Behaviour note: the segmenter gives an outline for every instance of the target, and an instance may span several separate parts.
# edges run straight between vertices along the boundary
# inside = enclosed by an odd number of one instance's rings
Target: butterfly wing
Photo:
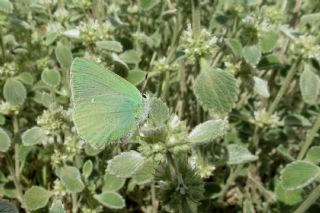
[[[98,145],[117,140],[127,135],[136,125],[136,120],[143,112],[143,103],[141,94],[137,88],[122,78],[112,72],[84,59],[76,58],[71,67],[71,79],[72,99],[74,106],[73,119],[78,132],[83,139],[94,145]]]

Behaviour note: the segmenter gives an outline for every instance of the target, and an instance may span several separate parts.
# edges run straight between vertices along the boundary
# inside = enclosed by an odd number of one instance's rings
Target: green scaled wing
[[[144,102],[139,90],[127,81],[116,74],[97,65],[92,62],[77,57],[73,62],[71,68],[71,83],[72,99],[74,107],[73,115],[73,119],[78,132],[81,137],[92,145],[97,146],[105,144],[109,142],[116,141],[128,135],[136,126],[138,121],[142,116],[144,112]]]

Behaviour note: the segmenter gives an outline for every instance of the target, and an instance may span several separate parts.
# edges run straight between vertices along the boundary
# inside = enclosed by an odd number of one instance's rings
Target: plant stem
[[[295,213],[302,213],[306,212],[306,211],[311,205],[317,201],[320,196],[320,185],[318,185],[309,195],[304,201],[294,212]]]
[[[77,197],[76,193],[73,193],[71,194],[72,198],[72,213],[77,213],[77,208],[78,210],[77,203]]]
[[[200,34],[200,1],[198,0],[192,0],[192,25],[193,37],[197,40]]]
[[[320,113],[319,113],[315,123],[310,131],[307,135],[306,139],[301,150],[300,151],[298,156],[298,160],[304,159],[303,158],[312,143],[313,140],[317,133],[320,128]]]
[[[267,115],[270,116],[273,114],[276,108],[287,90],[287,89],[293,78],[298,69],[297,70],[299,63],[300,65],[301,58],[298,58],[295,62],[291,67],[283,83],[276,96],[276,97],[270,106],[267,112]]]
[[[3,63],[5,62],[5,58],[6,58],[4,45],[2,35],[2,31],[0,28],[0,43],[2,55],[2,59]]]
[[[181,25],[182,17],[180,12],[177,19],[175,22],[175,25],[173,33],[173,38],[169,48],[169,52],[166,61],[166,63],[171,64],[173,59],[174,54],[176,50],[181,30]],[[168,93],[169,87],[170,81],[169,83],[170,77],[170,73],[168,70],[165,74],[163,82],[161,86],[162,90],[161,96],[162,100],[166,100],[166,97]]]
[[[179,186],[179,190],[181,194],[185,194],[185,189],[187,189],[187,188],[184,183],[182,176],[176,163],[174,159],[173,158],[172,154],[171,154],[168,150],[166,154],[169,165],[173,168],[175,174],[175,175],[177,178]],[[173,177],[174,175],[174,174],[172,175]]]
[[[17,198],[22,205],[24,204],[23,199],[22,187],[21,187],[20,183],[17,178],[16,175],[15,170],[13,166],[13,164],[9,155],[6,153],[5,157],[7,162],[7,166],[14,183],[16,191],[16,194]]]
[[[152,205],[152,209],[151,213],[157,213],[158,205],[156,198],[155,191],[155,187],[153,182],[151,185],[151,191]]]
[[[231,172],[221,192],[220,191],[220,195],[218,201],[219,202],[223,202],[223,200],[229,188],[234,182],[242,168],[242,165],[237,165],[235,169],[236,170],[231,170]]]

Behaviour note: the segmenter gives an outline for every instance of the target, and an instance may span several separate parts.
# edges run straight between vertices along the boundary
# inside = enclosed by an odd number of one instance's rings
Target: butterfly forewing
[[[110,71],[106,70],[95,64],[86,60],[77,58],[74,61],[71,68],[71,77],[72,97],[74,106],[73,119],[80,136],[85,140],[93,145],[99,145],[118,140],[121,138],[126,136],[136,125],[137,113],[143,113],[139,110],[143,104],[141,93],[133,86],[133,85]]]

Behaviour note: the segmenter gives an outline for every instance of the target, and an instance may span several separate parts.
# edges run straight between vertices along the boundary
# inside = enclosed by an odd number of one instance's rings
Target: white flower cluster
[[[187,56],[187,58],[193,61],[197,58],[209,56],[209,55],[213,54],[216,50],[217,45],[216,45],[218,38],[205,29],[202,29],[198,38],[194,38],[192,32],[191,25],[188,25],[188,28],[182,33],[181,42],[181,46]]]
[[[78,28],[80,32],[80,39],[82,39],[85,43],[90,44],[92,44],[96,42],[97,41],[99,41],[110,38],[112,33],[114,30],[114,28],[111,23],[107,21],[103,23],[99,23],[98,20],[91,19],[90,18],[88,22],[81,22],[79,27]]]

